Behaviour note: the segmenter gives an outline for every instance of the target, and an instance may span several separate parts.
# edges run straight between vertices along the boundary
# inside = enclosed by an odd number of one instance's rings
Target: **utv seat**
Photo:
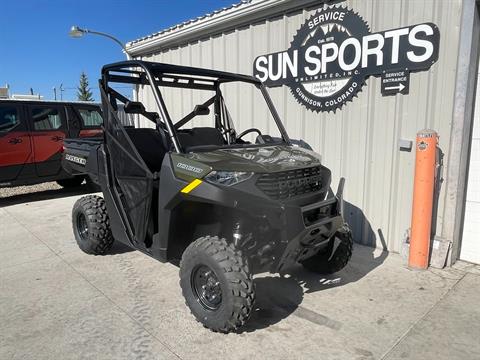
[[[225,141],[221,133],[218,129],[214,128],[206,127],[199,127],[186,130],[179,130],[178,135],[180,143],[187,153],[192,147],[205,146],[221,146],[225,145]]]
[[[146,128],[127,128],[125,130],[140,155],[152,173],[160,171],[164,157],[167,152],[169,147],[166,143],[166,135],[164,138],[157,130]]]

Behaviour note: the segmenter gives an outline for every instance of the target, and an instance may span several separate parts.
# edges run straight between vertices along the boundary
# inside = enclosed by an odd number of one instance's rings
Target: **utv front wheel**
[[[92,195],[80,198],[74,205],[72,212],[72,216],[73,230],[76,241],[81,250],[88,254],[99,255],[104,255],[111,247],[114,240],[110,228],[110,224],[104,199],[98,196]]]
[[[184,251],[180,267],[180,285],[187,305],[197,320],[210,330],[226,333],[235,330],[244,325],[248,319],[253,308],[255,296],[253,278],[249,270],[247,262],[240,251],[236,250],[233,244],[227,244],[225,239],[207,236],[198,239],[194,242]]]
[[[347,264],[352,256],[353,244],[353,239],[351,231],[347,225],[345,225],[336,232],[330,241],[327,247],[311,257],[301,261],[302,265],[308,270],[320,274],[333,274],[343,269]]]

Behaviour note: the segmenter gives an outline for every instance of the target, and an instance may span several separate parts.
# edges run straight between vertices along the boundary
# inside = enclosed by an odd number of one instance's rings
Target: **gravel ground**
[[[27,186],[22,186],[6,188],[0,188],[0,198],[6,198],[19,195],[28,194],[47,191],[52,190],[59,190],[63,188],[55,182],[49,182],[45,183]]]
[[[56,199],[79,195],[84,195],[98,191],[98,190],[89,185],[84,183],[80,186],[69,188],[63,188],[55,182],[48,182],[40,184],[28,186],[22,186],[7,188],[0,188],[0,207],[9,206],[24,203],[30,203],[43,200]]]

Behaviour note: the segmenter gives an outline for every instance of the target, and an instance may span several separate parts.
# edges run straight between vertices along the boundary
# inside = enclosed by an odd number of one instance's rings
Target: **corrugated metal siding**
[[[416,132],[424,128],[433,128],[439,132],[441,149],[447,154],[449,141],[454,97],[458,43],[462,0],[394,0],[385,1],[350,0],[342,3],[357,12],[367,21],[373,32],[424,22],[434,22],[440,27],[441,39],[439,60],[429,71],[412,74],[409,96],[382,97],[380,91],[380,79],[370,78],[363,90],[354,101],[335,114],[317,114],[309,111],[295,101],[288,88],[273,88],[270,92],[291,138],[306,140],[322,157],[325,165],[332,169],[334,188],[341,176],[346,178],[345,198],[347,202],[347,217],[353,228],[357,242],[379,247],[386,246],[389,250],[398,252],[406,230],[410,224],[415,153],[398,151],[398,139],[408,139],[414,141]],[[317,8],[286,14],[257,23],[246,25],[233,31],[143,58],[147,60],[219,69],[242,73],[251,74],[253,61],[258,55],[287,49],[296,31],[315,10],[322,6],[320,1]],[[241,127],[248,128],[251,115],[255,110],[253,94],[235,94],[241,106],[230,103],[232,117],[243,122]],[[200,101],[177,89],[176,96],[168,96],[168,105],[173,118],[192,109]],[[437,231],[440,235],[443,220],[444,194],[443,190],[440,194]],[[146,102],[152,102],[152,97],[148,94]]]

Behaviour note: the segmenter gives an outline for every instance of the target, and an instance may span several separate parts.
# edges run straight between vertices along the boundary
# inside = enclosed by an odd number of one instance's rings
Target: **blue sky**
[[[126,42],[158,31],[170,26],[237,2],[236,0],[59,0],[10,0],[2,2],[0,10],[0,86],[10,84],[10,93],[29,93],[31,87],[35,92],[43,95],[45,99],[53,99],[53,87],[59,88],[62,83],[65,90],[62,98],[75,101],[79,76],[82,71],[87,72],[95,99],[99,99],[97,84],[101,67],[107,63],[123,60],[124,56],[117,44],[107,39],[92,35],[77,39],[70,38],[67,33],[72,25],[109,33]]]

